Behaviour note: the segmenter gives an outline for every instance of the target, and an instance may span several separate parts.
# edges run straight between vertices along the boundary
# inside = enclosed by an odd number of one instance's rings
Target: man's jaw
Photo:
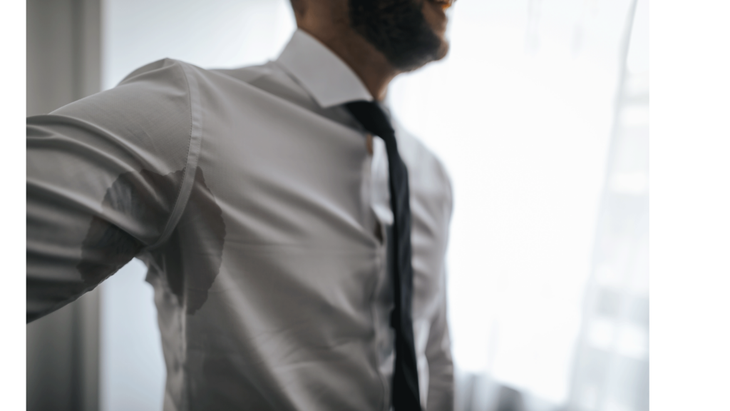
[[[430,27],[439,37],[443,39],[445,34],[448,21],[445,11],[452,4],[446,0],[425,0],[422,11]]]

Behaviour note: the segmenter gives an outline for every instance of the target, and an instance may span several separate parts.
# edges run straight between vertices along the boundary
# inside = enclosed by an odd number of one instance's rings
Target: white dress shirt
[[[27,185],[27,310],[29,320],[61,307],[94,287],[136,256],[148,265],[147,281],[153,285],[167,373],[164,410],[389,410],[393,362],[393,332],[388,323],[392,302],[388,239],[392,215],[389,205],[387,160],[383,142],[375,137],[371,156],[366,148],[366,134],[342,106],[344,102],[373,98],[351,69],[316,39],[298,30],[277,60],[262,65],[230,70],[207,70],[167,58],[134,71],[115,88],[72,103],[52,113],[28,118]],[[452,203],[450,183],[442,165],[426,147],[395,123],[400,153],[409,170],[414,279],[413,318],[422,402],[430,411],[453,408],[453,373],[446,313],[445,254]]]

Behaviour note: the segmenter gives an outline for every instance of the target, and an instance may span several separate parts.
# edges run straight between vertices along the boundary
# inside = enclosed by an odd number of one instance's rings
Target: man
[[[393,77],[443,57],[447,53],[445,3],[433,0],[293,0],[298,29],[278,59],[264,65],[232,70],[206,70],[167,58],[134,71],[115,88],[76,102],[47,115],[28,118],[28,236],[27,313],[29,322],[64,305],[93,288],[135,256],[146,263],[155,298],[167,372],[164,410],[208,410],[231,409],[270,410],[446,410],[453,408],[453,373],[446,313],[444,259],[452,201],[449,180],[440,162],[418,141],[391,121],[381,102]]]

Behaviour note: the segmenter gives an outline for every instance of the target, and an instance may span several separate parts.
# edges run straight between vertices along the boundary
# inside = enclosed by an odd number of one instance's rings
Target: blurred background
[[[448,257],[449,314],[457,379],[457,411],[637,411],[649,409],[648,193],[649,123],[649,0],[459,0],[450,11],[451,52],[445,60],[394,80],[387,98],[399,121],[418,136],[443,160],[453,180],[455,203]],[[74,100],[114,86],[130,71],[167,56],[210,68],[257,64],[276,58],[296,27],[288,0],[27,0],[27,115],[47,113]],[[27,327],[27,402],[29,410],[161,410],[165,375],[151,286],[144,282],[145,267],[135,259],[91,294]]]

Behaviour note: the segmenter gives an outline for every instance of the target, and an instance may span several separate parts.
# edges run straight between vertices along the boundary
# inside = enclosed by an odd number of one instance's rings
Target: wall
[[[27,0],[27,50],[26,115],[43,114],[99,90],[101,61],[100,44],[100,0]],[[26,381],[27,410],[68,410],[81,411],[98,409],[98,362],[99,342],[98,322],[99,292],[94,291],[61,309],[27,326]]]

